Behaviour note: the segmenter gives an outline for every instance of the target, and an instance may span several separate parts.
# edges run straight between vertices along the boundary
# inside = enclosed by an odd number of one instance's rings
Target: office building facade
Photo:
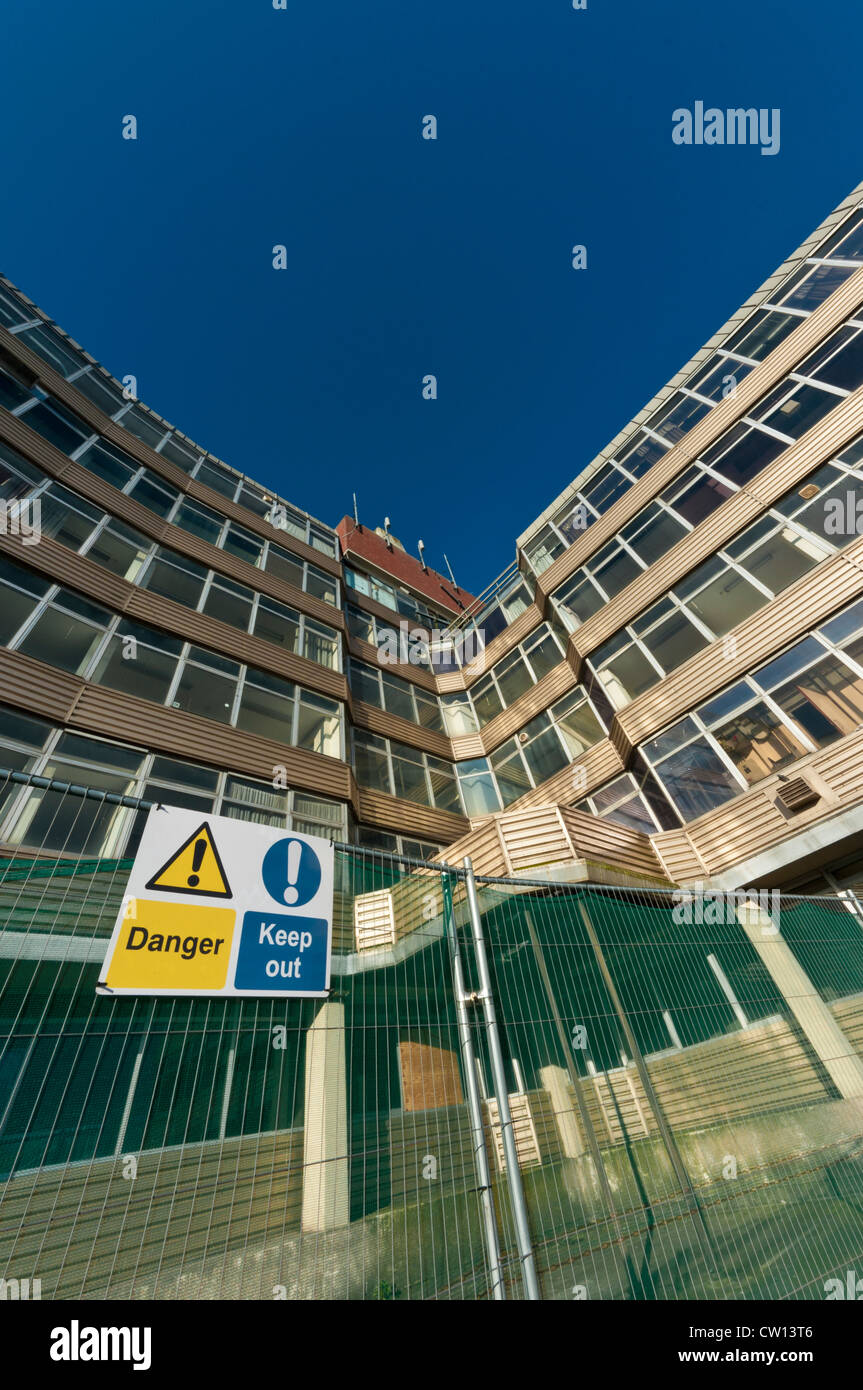
[[[478,600],[407,553],[387,533],[346,517],[332,529],[215,459],[138,402],[6,281],[2,290],[0,443],[6,518],[0,541],[4,587],[2,761],[11,767],[120,793],[157,797],[425,856],[440,853],[489,817],[558,804],[647,837],[660,873],[674,883],[720,876],[776,882],[803,859],[838,883],[859,845],[856,813],[860,667],[858,506],[863,443],[856,392],[863,377],[859,292],[862,236],[857,192],[847,199],[519,539],[515,564]],[[21,790],[4,806],[0,840],[9,846],[44,845],[61,853],[122,854],[133,850],[138,831],[122,811],[70,829],[52,819],[50,796]],[[26,533],[29,514],[40,514],[40,540]]]
[[[423,1187],[380,1156],[383,1132],[424,1161],[427,1135],[411,1138],[415,1116],[458,1109],[464,1084],[450,1067],[454,1021],[438,1026],[416,962],[401,939],[393,875],[352,873],[338,946],[350,984],[318,1013],[304,1000],[278,1074],[271,1069],[267,1018],[234,1001],[210,1015],[149,1000],[143,1025],[129,1000],[89,1013],[97,960],[150,804],[159,802],[314,834],[427,868],[407,884],[409,930],[435,919],[420,906],[431,875],[471,857],[476,873],[517,885],[594,883],[656,895],[690,887],[854,896],[863,873],[863,198],[861,184],[708,342],[518,538],[515,563],[477,598],[354,514],[328,526],[216,458],[142,404],[6,279],[0,282],[0,762],[0,886],[6,923],[0,1075],[9,1093],[0,1120],[0,1171],[19,1253],[31,1210],[61,1211],[73,1167],[70,1257],[54,1270],[54,1290],[155,1296],[178,1193],[194,1161],[215,1203],[229,1146],[235,1193],[250,1143],[267,1152],[268,1197],[249,1184],[249,1205],[268,1232],[275,1172],[286,1164],[284,1199],[297,1209],[284,1230],[336,1231]],[[169,1208],[164,1227],[142,1226],[157,1253],[141,1257],[125,1226],[109,1223],[104,1268],[84,1232],[79,1165],[88,1165],[106,1212],[120,1207],[111,1163],[129,1150],[157,1156],[149,1209]],[[863,1093],[863,1062],[843,1055],[839,1068],[814,1026],[802,1025],[800,1105],[827,1079],[825,1095],[839,1106]],[[691,1038],[663,1000],[651,1049],[725,1045],[724,1030],[751,1023],[727,981]],[[525,1041],[511,1073],[516,1096],[542,1089],[557,1116],[567,1079]],[[344,1062],[345,999],[383,1050]],[[555,1130],[554,1155],[579,1159],[588,1110]],[[348,1163],[347,1118],[374,1135],[373,1158]],[[417,974],[373,987],[379,943],[395,948],[385,967]],[[590,1063],[608,1073],[623,1052],[605,1039]],[[596,1102],[613,1146],[624,1131],[598,1090]],[[647,1141],[653,1103],[631,1089]],[[183,1298],[187,1268],[173,1255],[173,1296]],[[351,1294],[358,1288],[347,1257],[334,1259]],[[546,1154],[547,1133],[531,1119],[531,1144]],[[21,946],[19,898],[27,903],[29,945]],[[82,893],[56,896],[66,870]],[[93,941],[67,946],[93,918]],[[789,961],[776,1000],[793,993]]]

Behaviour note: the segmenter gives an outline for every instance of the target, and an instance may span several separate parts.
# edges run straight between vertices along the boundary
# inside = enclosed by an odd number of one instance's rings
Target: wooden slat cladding
[[[459,670],[457,671],[444,673],[436,677],[436,689],[440,694],[449,693],[462,692],[465,688],[463,673]]]
[[[422,1112],[446,1106],[461,1106],[464,1100],[461,1086],[458,1053],[433,1045],[407,1040],[398,1042],[397,1052],[400,1071],[403,1106],[404,1112]]]
[[[435,862],[448,863],[457,866],[467,857],[471,858],[476,872],[496,877],[504,877],[510,872],[500,836],[496,817],[489,817],[480,825],[471,829],[434,858]]]
[[[487,645],[478,658],[460,671],[463,686],[451,688],[463,688],[468,689],[486,673],[493,665],[517,646],[542,621],[545,605],[533,602],[501,632],[496,635]]]
[[[828,558],[723,638],[707,646],[650,689],[619,711],[612,725],[612,740],[625,758],[640,743],[798,637],[863,592],[863,537],[849,545],[847,550]],[[726,645],[732,635],[735,643],[733,648]],[[723,654],[733,649],[733,657]]]
[[[577,480],[589,479],[628,442],[639,425],[645,424],[712,355],[726,345],[727,341],[760,306],[774,297],[774,292],[852,212],[857,210],[861,202],[862,183],[847,199],[830,213],[813,232],[762,284],[657,392],[642,408],[584,468]],[[523,551],[538,531],[572,498],[575,484],[569,484],[517,538],[517,548]]]
[[[721,872],[785,841],[796,832],[809,828],[863,801],[863,729],[859,729],[821,752],[808,755],[783,772],[785,778],[803,771],[818,785],[824,785],[826,795],[817,804],[786,820],[773,798],[783,785],[775,775],[722,806],[689,823],[684,829],[666,832],[650,838],[673,882],[690,883]]]
[[[698,854],[711,873],[750,856],[788,836],[789,824],[772,799],[761,789],[741,797],[710,815],[707,819],[689,827],[689,837]]]
[[[857,731],[814,757],[810,765],[827,784],[841,803],[856,802],[863,799],[863,731]]]
[[[824,461],[839,452],[863,430],[863,387],[842,402],[821,422],[801,437],[740,492],[733,495],[707,519],[670,549],[664,557],[652,565],[572,634],[570,644],[582,659],[665,593],[678,580],[706,559]]]
[[[88,559],[77,554],[53,539],[43,534],[37,544],[25,544],[23,536],[0,532],[0,550],[25,566],[44,575],[54,581],[68,586],[121,613],[125,610],[135,586]]]
[[[675,829],[651,837],[651,843],[670,881],[675,884],[695,882],[707,876],[708,872],[706,867],[700,859],[685,830]]]
[[[576,685],[574,673],[567,662],[561,662],[514,702],[486,724],[481,731],[482,747],[487,754],[503,743],[533,717],[542,711]]]
[[[347,599],[352,605],[373,616],[398,633],[403,622],[409,633],[416,631],[427,634],[429,628],[417,620],[402,614],[345,585],[345,592]],[[450,622],[455,614],[434,616],[434,624],[442,629]],[[349,568],[353,568],[351,556],[346,556],[345,563]],[[393,576],[388,577],[393,581]]]
[[[573,847],[557,807],[545,806],[517,812],[507,812],[495,817],[509,871],[514,873],[576,858]]]
[[[352,781],[349,766],[338,760],[264,738],[181,711],[170,709],[127,694],[94,685],[24,655],[0,648],[0,700],[25,712],[101,736],[147,748],[272,781],[275,767],[285,767],[288,786],[344,800],[351,799]]]
[[[460,815],[396,798],[386,793],[361,786],[358,791],[358,816],[363,824],[410,836],[415,836],[448,843],[465,834],[469,827],[469,821]]]
[[[343,701],[347,699],[348,689],[345,676],[206,615],[145,589],[140,589],[44,535],[37,546],[24,546],[21,536],[0,534],[0,549],[60,583],[66,584],[99,602],[175,635],[299,683],[308,688]]]
[[[670,589],[673,584],[703,560],[711,556],[728,540],[763,513],[763,505],[746,491],[739,491],[730,498],[710,518],[680,540],[659,560],[655,562],[572,633],[569,644],[577,653],[579,662]]]
[[[632,874],[650,879],[667,881],[667,876],[648,836],[641,832],[560,806],[545,804],[530,808],[496,814],[451,846],[437,858],[456,864],[467,855],[471,857],[475,872],[492,876],[509,876],[558,863],[586,860],[622,877]]]
[[[57,479],[89,501],[141,531],[150,538],[196,560],[203,565],[344,631],[345,621],[342,611],[170,523],[164,521],[154,513],[69,458],[35,431],[0,406],[0,438],[39,466],[44,472]]]
[[[204,614],[200,614],[144,589],[133,589],[126,611],[143,621],[156,623],[235,659],[280,675],[305,687],[343,701],[347,700],[348,688],[346,677],[338,671],[320,665],[301,655],[281,650],[275,644],[241,631]]]
[[[378,648],[349,634],[347,638],[347,644],[350,655],[358,660],[387,672],[433,693],[438,689],[435,677],[427,668],[403,663],[380,662]]]
[[[558,558],[538,579],[537,586],[543,595],[549,595],[685,468],[737,420],[746,414],[750,407],[850,315],[863,299],[863,272],[863,267],[853,274],[816,310],[743,379],[732,396],[719,403],[597,520],[590,525],[581,538]]]
[[[665,870],[647,834],[604,818],[600,818],[566,807],[560,807],[560,814],[578,856],[590,860],[601,861],[642,874],[666,878]]]
[[[33,373],[46,390],[71,409],[85,422],[136,460],[180,490],[262,537],[275,540],[300,558],[311,560],[334,576],[340,575],[341,567],[338,561],[266,522],[261,517],[228,499],[221,493],[193,479],[185,472],[114,422],[17,336],[0,326],[0,349],[21,363]]]
[[[536,805],[565,804],[576,802],[609,779],[625,770],[625,765],[619,753],[610,739],[605,739],[595,745],[573,763],[512,803],[511,811]],[[579,769],[583,769],[583,775],[579,777]]]
[[[435,730],[427,729],[411,721],[384,711],[373,705],[353,699],[350,706],[352,719],[355,726],[395,740],[452,762],[453,754],[451,742],[447,736]]]
[[[287,785],[345,800],[350,797],[350,773],[346,764],[334,759],[252,734],[181,711],[172,710],[138,698],[83,682],[69,721],[76,727],[139,744],[145,730],[147,747],[178,756],[230,768],[272,782],[275,768],[284,767]]]
[[[0,701],[35,716],[62,723],[67,721],[83,686],[79,677],[18,653],[13,653],[0,646]]]
[[[480,733],[454,736],[451,741],[455,760],[459,761],[476,758],[483,757],[485,753],[483,739]]]

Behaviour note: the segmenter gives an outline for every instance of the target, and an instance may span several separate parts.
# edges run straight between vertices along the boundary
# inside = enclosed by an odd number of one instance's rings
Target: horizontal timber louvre
[[[143,815],[150,802],[0,773],[0,810],[27,785],[45,796],[77,852],[0,845],[0,1280],[40,1280],[42,1298],[481,1300],[525,1297],[496,1088],[463,870],[337,844],[332,991],[328,1000],[110,999],[93,991],[132,861],[87,852],[114,817]],[[816,1298],[863,1259],[863,907],[858,898],[761,895],[755,907],[736,896],[480,878],[477,887],[514,1139],[541,1296],[546,1299]]]

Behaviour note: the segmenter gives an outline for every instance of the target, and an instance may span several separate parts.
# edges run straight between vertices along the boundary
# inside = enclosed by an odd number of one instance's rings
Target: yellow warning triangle
[[[193,833],[152,877],[146,885],[146,889],[181,894],[228,898],[232,896],[223,865],[212,835],[209,825],[205,822]]]

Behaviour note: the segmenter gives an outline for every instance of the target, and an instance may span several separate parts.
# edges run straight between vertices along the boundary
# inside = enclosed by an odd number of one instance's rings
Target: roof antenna
[[[355,525],[356,529],[361,530],[358,516],[357,499],[355,491],[353,494],[353,508]]]
[[[389,515],[384,518],[384,529],[386,537],[386,543],[389,550],[393,549],[389,531],[390,523]]]
[[[418,542],[418,548],[420,560],[423,570],[423,571],[427,573],[427,566],[424,559],[424,543],[421,538]]]
[[[444,559],[452,582],[457,591],[459,587],[456,581],[448,558],[444,551]]]

